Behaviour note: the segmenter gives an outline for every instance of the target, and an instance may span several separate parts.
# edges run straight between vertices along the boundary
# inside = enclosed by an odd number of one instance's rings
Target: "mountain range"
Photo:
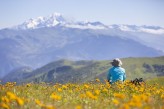
[[[107,60],[112,59],[117,57],[121,58],[128,57],[147,57],[164,56],[164,28],[157,26],[151,26],[121,25],[106,25],[100,22],[78,21],[71,21],[67,19],[62,15],[58,13],[55,13],[47,17],[39,17],[34,19],[30,19],[19,25],[7,28],[1,29],[0,32],[0,77],[3,77],[7,74],[21,68],[27,67],[32,70],[40,67],[50,62],[61,59],[82,60]]]

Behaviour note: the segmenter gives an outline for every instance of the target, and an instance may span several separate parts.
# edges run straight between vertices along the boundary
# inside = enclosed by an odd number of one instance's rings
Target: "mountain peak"
[[[33,29],[45,27],[51,27],[55,26],[59,24],[62,24],[66,22],[66,20],[62,15],[62,14],[56,12],[52,14],[47,17],[43,17],[41,16],[36,18],[32,18],[19,25],[14,27],[16,29]]]

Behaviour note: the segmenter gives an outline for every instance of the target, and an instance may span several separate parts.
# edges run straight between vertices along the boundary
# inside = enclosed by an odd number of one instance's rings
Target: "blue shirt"
[[[110,68],[107,76],[107,79],[112,83],[116,82],[117,81],[124,81],[126,78],[125,69],[120,67],[112,67],[111,70]]]

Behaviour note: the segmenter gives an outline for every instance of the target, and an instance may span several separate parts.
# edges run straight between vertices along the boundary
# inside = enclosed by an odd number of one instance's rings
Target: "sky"
[[[73,19],[77,21],[99,21],[103,23],[108,25],[117,24],[141,25],[160,26],[164,27],[164,0],[0,0],[0,29],[3,28],[9,27],[20,24],[27,20],[31,18],[35,18],[39,16],[45,16],[45,17],[55,12],[61,13],[62,14],[68,18]]]

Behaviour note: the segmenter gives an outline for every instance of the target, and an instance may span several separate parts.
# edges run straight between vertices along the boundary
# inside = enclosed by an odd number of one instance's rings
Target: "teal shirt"
[[[123,81],[127,78],[126,77],[125,69],[120,67],[114,67],[110,68],[108,73],[107,78],[111,83],[113,83],[117,81]]]

